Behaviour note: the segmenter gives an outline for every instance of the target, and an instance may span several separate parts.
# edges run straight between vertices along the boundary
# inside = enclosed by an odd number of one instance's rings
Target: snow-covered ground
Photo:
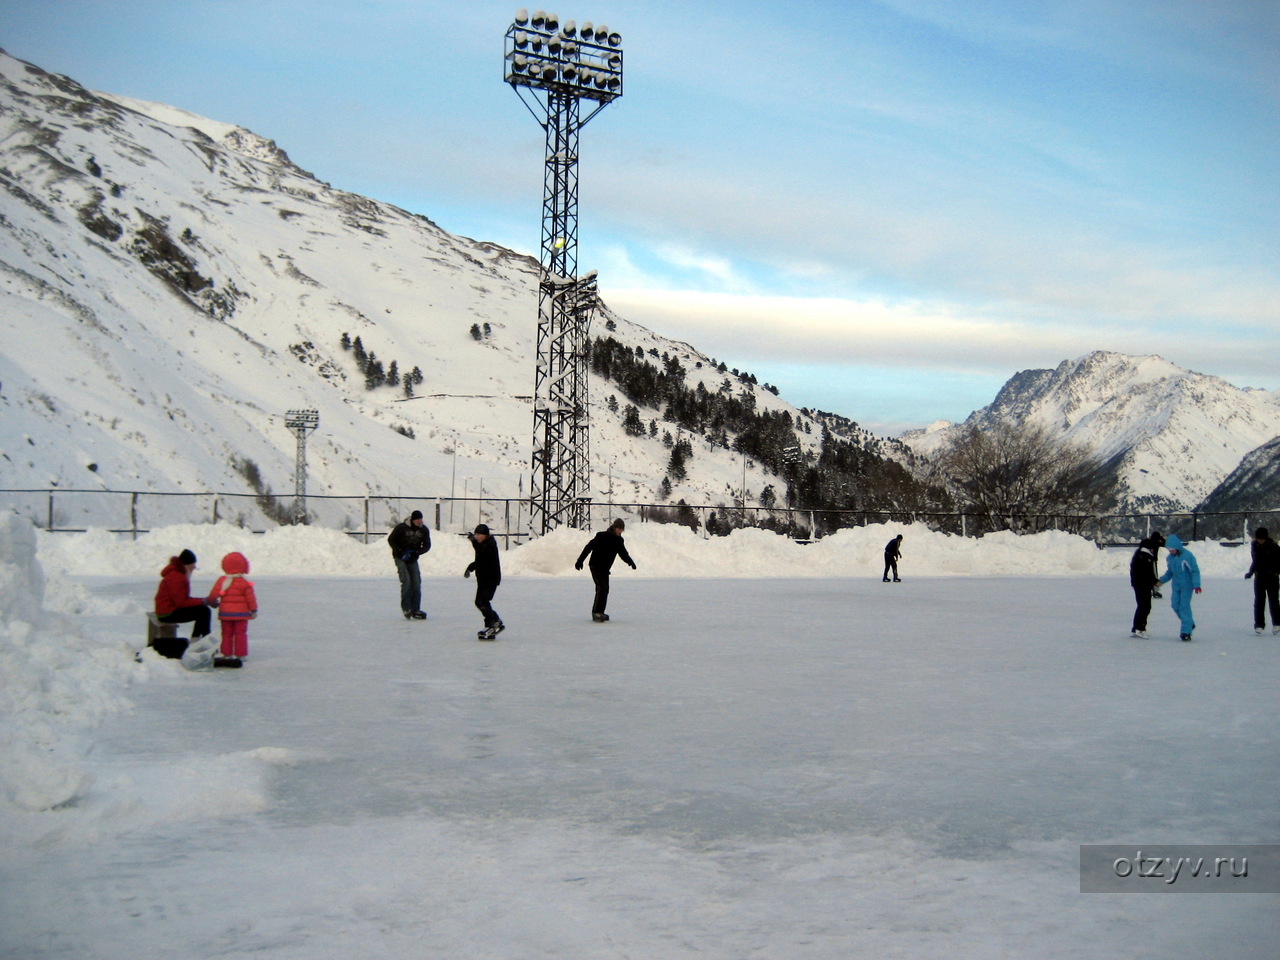
[[[1153,611],[1152,640],[1130,640],[1126,558],[1064,535],[961,541],[912,528],[867,528],[802,547],[756,532],[706,542],[683,530],[633,524],[626,533],[640,572],[617,571],[607,626],[589,623],[590,581],[571,567],[584,535],[560,534],[504,554],[505,579],[494,602],[509,627],[495,644],[476,643],[465,540],[440,537],[427,562],[426,622],[402,621],[387,547],[310,529],[253,537],[233,528],[179,527],[135,542],[98,534],[45,537],[13,516],[0,522],[0,958],[237,957],[302,958],[947,958],[1274,957],[1280,929],[1275,895],[1081,895],[1077,857],[1081,843],[1262,843],[1280,840],[1279,639],[1252,635],[1243,551],[1194,544],[1207,575],[1195,643],[1181,644],[1167,601]],[[196,589],[209,587],[222,552],[240,548],[250,557],[263,613],[250,627],[250,658],[243,670],[192,672],[148,653],[133,661],[160,565],[184,546],[200,555]],[[880,550],[899,529],[905,533],[902,584],[880,583]]]

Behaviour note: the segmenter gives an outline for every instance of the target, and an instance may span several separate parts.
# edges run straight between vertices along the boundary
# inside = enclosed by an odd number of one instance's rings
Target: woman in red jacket
[[[168,564],[161,573],[161,581],[155,599],[155,612],[159,620],[166,623],[194,623],[192,641],[210,633],[211,615],[205,600],[190,596],[190,575],[196,566],[196,556],[188,549],[184,549],[177,557],[171,557]]]
[[[217,580],[207,600],[210,605],[217,607],[222,631],[221,653],[223,657],[238,661],[247,656],[247,621],[257,617],[257,603],[253,583],[246,578],[249,568],[248,559],[238,552],[232,552],[223,557],[221,565],[225,575]]]

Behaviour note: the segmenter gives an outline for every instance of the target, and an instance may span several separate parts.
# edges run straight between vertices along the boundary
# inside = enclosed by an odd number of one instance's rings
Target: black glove
[[[1245,580],[1246,579],[1251,579],[1253,575],[1252,571],[1248,572],[1244,575]]]
[[[575,569],[579,571],[583,570],[583,562],[580,560],[575,563]]]

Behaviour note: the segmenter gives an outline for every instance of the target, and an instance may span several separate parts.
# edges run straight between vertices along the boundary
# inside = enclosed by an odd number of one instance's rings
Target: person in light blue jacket
[[[1171,583],[1171,607],[1180,620],[1181,628],[1180,640],[1191,641],[1195,625],[1192,613],[1192,594],[1201,594],[1201,579],[1198,564],[1193,554],[1188,551],[1178,536],[1172,534],[1166,539],[1167,559],[1166,573],[1160,578],[1159,583]]]

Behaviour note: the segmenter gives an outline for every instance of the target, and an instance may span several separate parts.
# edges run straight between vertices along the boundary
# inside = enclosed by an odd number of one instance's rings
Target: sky
[[[1179,0],[873,0],[791,3],[594,0],[579,7],[545,7],[566,20],[603,22],[623,37],[625,93],[586,125],[581,136],[579,268],[597,270],[604,299],[613,310],[778,387],[788,401],[843,414],[883,433],[969,415],[1018,370],[1049,367],[1096,350],[1155,355],[1242,386],[1280,390],[1280,186],[1280,2]],[[449,231],[537,255],[542,197],[542,129],[504,80],[502,47],[519,2],[407,0],[49,0],[41,4],[0,0],[0,44],[8,53],[96,89],[172,105],[271,137],[302,167],[328,183],[425,215]]]

